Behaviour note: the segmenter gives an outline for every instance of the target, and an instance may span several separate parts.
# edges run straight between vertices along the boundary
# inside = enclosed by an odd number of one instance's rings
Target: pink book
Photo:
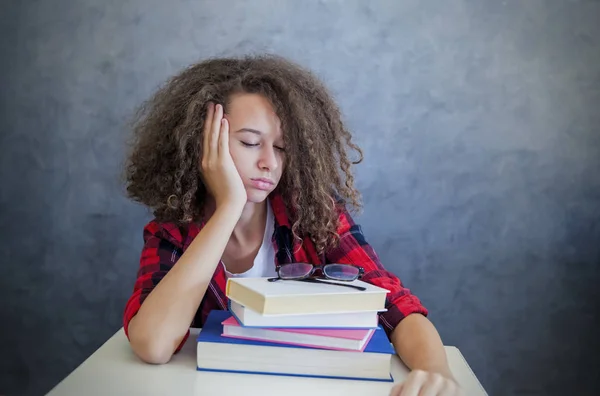
[[[368,343],[376,329],[331,329],[323,328],[319,329],[315,328],[266,328],[246,327],[240,326],[242,325],[232,316],[222,322],[223,330],[222,336],[227,337],[261,341],[325,349],[355,351],[362,352]]]

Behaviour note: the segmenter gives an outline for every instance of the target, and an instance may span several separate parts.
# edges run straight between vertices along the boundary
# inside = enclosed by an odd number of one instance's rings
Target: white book
[[[344,329],[377,328],[379,320],[379,312],[373,311],[314,314],[274,315],[262,315],[230,299],[229,304],[229,310],[244,327],[295,328],[335,328]],[[386,311],[385,309],[380,312]]]
[[[262,315],[309,314],[371,311],[379,311],[385,308],[385,301],[388,290],[359,280],[338,283],[360,286],[366,288],[364,290],[318,282],[306,282],[294,280],[281,280],[273,282],[269,282],[267,278],[229,278],[226,287],[226,297]]]

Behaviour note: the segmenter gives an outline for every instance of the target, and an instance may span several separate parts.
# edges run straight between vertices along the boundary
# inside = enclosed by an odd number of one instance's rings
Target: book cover
[[[222,335],[223,327],[222,323],[232,315],[227,311],[223,310],[212,310],[209,314],[203,327],[197,338],[197,342],[227,343],[230,344],[243,344],[269,346],[284,348],[309,348],[311,347],[289,345],[260,341],[223,337]],[[373,334],[369,342],[362,353],[371,353],[394,354],[395,351],[384,330],[380,326]]]
[[[226,337],[263,341],[325,349],[338,350],[359,351],[363,351],[374,333],[374,329],[363,330],[349,329],[325,329],[303,328],[299,329],[293,328],[288,329],[284,328],[246,328],[240,325],[235,318],[232,316],[222,322],[224,327],[222,335]]]

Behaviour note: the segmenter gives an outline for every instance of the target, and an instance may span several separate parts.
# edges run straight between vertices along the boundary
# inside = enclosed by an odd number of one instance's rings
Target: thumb
[[[390,396],[400,396],[404,387],[404,382],[401,383],[396,385],[392,388],[390,392]]]

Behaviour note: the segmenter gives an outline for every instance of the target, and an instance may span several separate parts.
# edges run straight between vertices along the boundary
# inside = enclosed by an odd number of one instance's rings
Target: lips
[[[252,178],[251,181],[252,186],[260,190],[267,191],[272,189],[274,185],[274,183],[271,179],[265,178]]]

